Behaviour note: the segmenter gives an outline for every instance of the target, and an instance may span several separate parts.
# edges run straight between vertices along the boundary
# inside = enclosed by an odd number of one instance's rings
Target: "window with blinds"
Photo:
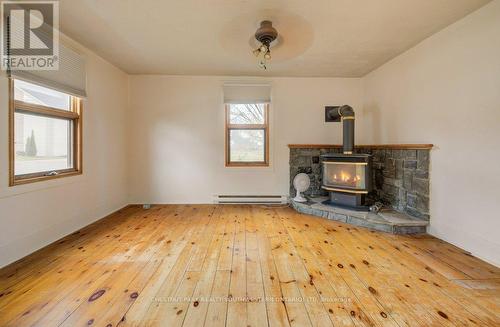
[[[85,63],[82,56],[63,44],[59,44],[59,70],[9,70],[10,84],[9,129],[10,136],[9,149],[10,168],[9,173],[9,182],[10,186],[81,174],[82,170],[82,103],[86,95],[86,76]]]
[[[229,84],[224,86],[225,118],[225,163],[227,167],[236,167],[240,166],[247,167],[255,166],[256,167],[269,165],[269,117],[270,87],[267,85]]]

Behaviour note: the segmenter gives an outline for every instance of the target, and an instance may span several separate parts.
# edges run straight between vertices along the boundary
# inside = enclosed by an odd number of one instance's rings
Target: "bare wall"
[[[12,187],[8,187],[8,81],[5,75],[0,75],[0,261],[0,267],[18,259],[126,205],[127,201],[127,175],[125,115],[127,106],[128,76],[107,62],[77,44],[67,40],[75,47],[80,49],[86,57],[87,73],[87,87],[88,99],[84,101],[83,118],[83,175]]]
[[[368,128],[365,140],[378,143],[432,143],[436,145],[431,155],[430,233],[500,266],[500,190],[500,94],[500,1],[494,1],[438,33],[364,77],[365,87],[364,126]]]
[[[131,148],[130,190],[132,203],[211,203],[215,194],[288,194],[289,170],[288,166],[289,154],[287,143],[337,143],[341,141],[341,124],[324,124],[324,106],[347,103],[359,108],[362,103],[363,87],[360,79],[315,78],[277,78],[265,79],[237,78],[236,80],[267,82],[272,86],[272,103],[270,109],[270,154],[271,164],[270,168],[224,168],[224,110],[222,84],[236,78],[225,77],[132,75],[130,79],[130,108],[129,141]]]

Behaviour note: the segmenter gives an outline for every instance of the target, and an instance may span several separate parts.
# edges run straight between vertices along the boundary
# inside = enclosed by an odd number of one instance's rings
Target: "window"
[[[226,104],[226,166],[269,166],[269,105],[265,103],[256,103],[252,104]]]
[[[81,152],[82,142],[82,133],[81,99],[61,92],[17,79],[10,79],[10,86],[10,173],[10,186],[72,175],[80,174],[82,170],[82,156]]]

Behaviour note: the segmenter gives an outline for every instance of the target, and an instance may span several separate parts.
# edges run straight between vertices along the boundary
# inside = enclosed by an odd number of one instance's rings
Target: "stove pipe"
[[[344,105],[335,108],[338,110],[332,110],[328,112],[328,117],[329,121],[342,121],[343,125],[343,154],[352,154],[354,149],[354,138],[355,120],[355,116],[353,108],[348,105]]]

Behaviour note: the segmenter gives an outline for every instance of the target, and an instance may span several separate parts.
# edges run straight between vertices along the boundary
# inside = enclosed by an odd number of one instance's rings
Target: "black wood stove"
[[[365,154],[353,154],[354,146],[354,110],[349,106],[345,105],[336,107],[326,107],[325,121],[329,121],[338,122],[342,121],[343,125],[343,153],[332,153],[322,155],[323,169],[322,188],[329,192],[329,200],[324,202],[327,204],[347,207],[358,210],[368,210],[368,206],[365,205],[365,196],[372,190],[371,155]]]

